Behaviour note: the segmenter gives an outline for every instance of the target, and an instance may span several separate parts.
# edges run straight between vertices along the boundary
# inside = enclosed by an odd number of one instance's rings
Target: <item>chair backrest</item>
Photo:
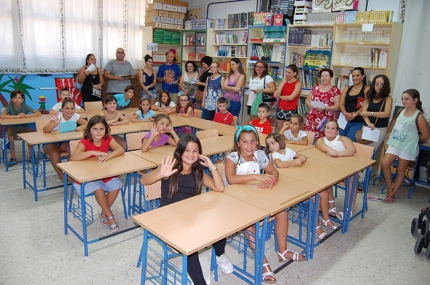
[[[85,111],[95,111],[99,112],[103,109],[103,105],[101,101],[96,101],[94,102],[84,102],[84,107]]]
[[[354,146],[356,149],[356,156],[358,156],[372,159],[373,157],[374,151],[374,147],[353,142]]]
[[[305,131],[307,135],[308,140],[308,144],[312,144],[313,146],[315,138],[315,133],[310,131]]]
[[[140,149],[142,145],[142,141],[143,137],[148,133],[146,132],[140,132],[138,133],[127,133],[126,135],[127,149],[128,151]]]
[[[200,131],[196,132],[196,136],[200,139],[215,137],[219,136],[218,135],[218,130],[216,129],[212,129],[208,130]]]
[[[46,126],[50,120],[48,119],[39,119],[35,121],[36,127],[36,131],[40,132],[44,132],[43,131],[44,126]]]
[[[144,185],[145,194],[145,198],[147,202],[157,199],[161,197],[161,180],[160,180],[155,183],[151,185]]]
[[[69,142],[70,146],[70,154],[72,154],[76,149],[80,140],[72,140]]]
[[[231,126],[236,126],[237,124],[238,117],[237,116],[233,116],[233,120]]]
[[[223,162],[224,161],[217,161],[219,162],[215,162],[217,163],[215,164],[218,169],[218,171],[223,179],[225,178],[225,166]]]
[[[194,109],[194,117],[199,118],[203,117],[202,116],[202,110],[196,109]]]

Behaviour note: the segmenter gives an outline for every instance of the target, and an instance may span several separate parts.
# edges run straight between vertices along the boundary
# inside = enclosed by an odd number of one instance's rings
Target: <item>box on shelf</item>
[[[359,0],[342,0],[340,1],[333,1],[332,11],[353,10],[358,10],[358,4]]]
[[[169,0],[173,3],[170,4],[177,6],[181,6],[184,7],[188,9],[189,7],[189,2],[182,1],[176,0]],[[165,3],[168,4],[170,3]]]
[[[162,28],[161,22],[153,22],[151,23],[145,23],[145,26],[152,26],[154,28]]]
[[[163,23],[170,24],[174,24],[174,20],[173,18],[161,17],[160,18],[160,22]]]
[[[187,15],[183,13],[179,13],[179,19],[185,20],[186,16]]]
[[[388,10],[386,11],[369,11],[370,15],[368,19],[369,21],[369,23],[381,23],[392,22],[394,12],[392,11],[388,11]]]
[[[169,12],[169,17],[172,18],[179,19],[179,13],[177,12]]]
[[[176,12],[178,11],[177,6],[167,4],[163,4],[162,9],[163,10],[171,12]]]
[[[227,19],[214,19],[214,28],[217,29],[223,29],[227,28]]]
[[[147,10],[163,10],[163,4],[161,3],[154,3],[150,4],[147,4]]]
[[[185,23],[190,22],[190,30],[198,29],[202,29],[213,28],[214,24],[214,23],[213,19],[196,19],[187,21]]]
[[[184,15],[187,11],[187,8],[185,7],[179,6],[175,6],[177,7],[177,11],[180,13],[184,13]]]
[[[146,11],[145,17],[158,16],[159,16],[159,11],[161,10],[148,10],[150,11]]]
[[[183,29],[183,25],[181,24],[182,25],[175,24],[174,27],[175,30],[182,30]]]
[[[152,0],[152,3],[155,3],[168,4],[172,5],[172,0]]]
[[[310,7],[308,8],[312,7],[312,1],[306,0],[308,1],[296,1],[298,0],[294,1],[294,6],[299,7]]]
[[[159,16],[162,17],[169,17],[169,12],[168,11],[160,10],[159,11]]]
[[[174,26],[176,25],[167,23],[161,23],[161,27],[167,29],[174,29]]]
[[[333,3],[333,0],[327,0],[325,1],[315,1],[313,5],[312,6],[312,13],[318,13],[327,12],[331,12],[332,7]]]
[[[174,23],[175,25],[179,25],[183,26],[184,22],[183,19],[174,19]]]
[[[150,16],[148,17],[149,16],[145,17],[145,23],[160,22],[161,22],[160,16]]]

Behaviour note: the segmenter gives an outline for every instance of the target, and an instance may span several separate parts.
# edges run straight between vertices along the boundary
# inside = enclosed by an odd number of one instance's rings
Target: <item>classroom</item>
[[[426,268],[429,261],[425,245],[416,252],[422,224],[415,235],[413,221],[430,202],[427,162],[430,158],[426,115],[430,102],[426,95],[427,61],[420,57],[429,46],[430,25],[425,25],[430,9],[430,2],[423,0],[354,0],[351,9],[336,10],[347,1],[279,1],[245,0],[239,1],[179,0],[77,0],[33,2],[7,0],[2,13],[4,47],[0,52],[0,125],[2,132],[0,144],[0,215],[4,229],[1,237],[0,284],[163,284],[163,267],[171,284],[194,284],[184,268],[188,257],[197,251],[205,284],[280,284],[381,284],[430,283]],[[167,206],[165,194],[169,186],[160,177],[188,175],[184,168],[179,175],[157,176],[161,165],[167,166],[167,156],[188,151],[194,135],[200,140],[199,169],[204,169],[202,194]],[[418,135],[417,155],[399,154],[394,166],[407,169],[398,189],[389,192],[382,169],[386,155],[397,156],[384,146],[385,133],[399,131],[392,123],[407,118],[408,109],[415,115],[408,130]],[[149,181],[156,178],[162,207],[153,210],[145,209],[148,192],[140,194],[139,181]],[[293,154],[295,167],[279,166],[280,160],[272,157],[276,131]],[[288,250],[298,254],[286,260],[273,222],[287,212]],[[390,11],[391,23],[346,22],[349,15],[372,15],[372,11]],[[225,255],[234,266],[234,274],[225,274],[211,245],[226,239]],[[95,180],[108,184],[122,183],[102,194],[81,195],[79,185],[89,186]],[[241,183],[241,162],[258,164],[261,177]],[[231,151],[245,156],[245,139],[256,134],[250,160],[238,160],[236,167]],[[329,201],[327,209],[315,207],[313,196],[323,204],[330,189],[336,189],[336,206]],[[355,132],[366,125],[380,131],[367,142]],[[6,115],[20,99],[28,106],[27,115]],[[376,96],[352,110],[347,97],[359,96]],[[306,144],[293,142],[295,129],[306,131]],[[336,151],[328,141],[340,133],[343,150]],[[95,153],[98,141],[108,141],[109,154]],[[178,257],[163,260],[163,244],[168,245]],[[102,138],[93,128],[104,125],[113,138]],[[257,243],[245,242],[252,227],[257,227]],[[330,2],[330,12],[313,10],[313,6]],[[18,135],[11,148],[9,133],[18,126]],[[102,202],[114,192],[118,195],[110,207]],[[314,95],[331,93],[335,99],[331,103]],[[325,210],[330,215],[333,226],[323,226]],[[309,42],[301,42],[296,33],[309,33]],[[268,102],[252,103],[265,93],[270,97]],[[356,117],[365,118],[357,129],[352,123]],[[352,195],[341,186],[356,184]],[[296,90],[284,91],[291,82],[301,87]],[[330,14],[330,23],[310,22],[320,20]],[[387,163],[390,177],[398,169]],[[94,143],[81,142],[84,132]],[[358,41],[347,37],[371,35]],[[189,157],[181,156],[182,165],[187,165]],[[37,131],[19,133],[27,126]],[[339,123],[333,134],[326,129]],[[166,139],[160,147],[155,147],[158,139]],[[247,266],[247,275],[240,272],[242,266]],[[227,103],[212,98],[221,95]],[[189,143],[181,151],[181,144],[189,139]],[[244,246],[248,256],[244,265]],[[297,94],[291,102],[288,94]],[[297,216],[305,208],[304,218]],[[144,192],[154,189],[146,185]],[[406,166],[403,161],[415,160]]]

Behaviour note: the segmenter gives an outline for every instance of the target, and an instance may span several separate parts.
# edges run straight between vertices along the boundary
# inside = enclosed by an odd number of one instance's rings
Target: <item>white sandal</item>
[[[332,224],[334,225],[332,226],[328,223],[332,221],[330,220],[331,219],[325,220],[322,218],[321,219],[321,225],[329,228],[335,230],[338,228],[337,226],[333,224],[333,221]]]
[[[283,262],[291,260],[296,261],[301,261],[305,260],[305,256],[300,253],[294,252],[287,249],[287,250],[282,253],[282,254],[278,252],[279,262]],[[285,254],[289,252],[293,253],[293,255],[291,259],[286,258],[285,255]],[[302,259],[299,258],[302,257]]]
[[[320,226],[319,226],[315,228],[315,235],[321,240],[323,240],[327,235],[328,234],[323,231],[319,236],[316,231],[318,229],[320,229]]]
[[[270,266],[269,262],[262,265],[267,271],[262,274],[262,281],[266,283],[273,284],[275,284],[277,280],[275,274],[271,271],[269,270],[268,266]],[[265,279],[268,277],[272,277],[275,279],[273,280],[269,279]]]
[[[329,210],[329,216],[334,217],[332,218],[336,218],[340,220],[343,220],[343,212],[337,212],[336,208],[335,206],[330,209]],[[334,205],[335,201],[335,200],[334,200],[327,201],[330,203],[328,204],[333,203]]]

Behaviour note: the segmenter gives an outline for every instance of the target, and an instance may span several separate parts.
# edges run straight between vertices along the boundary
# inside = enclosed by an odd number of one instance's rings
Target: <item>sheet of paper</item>
[[[311,105],[314,107],[323,108],[321,109],[325,108],[325,107],[324,103],[317,101],[310,101]]]
[[[91,64],[86,70],[86,71],[93,72],[95,69],[96,71],[96,68],[94,64]]]
[[[344,115],[342,114],[344,113],[339,113],[339,117],[337,123],[338,121],[339,128],[344,129],[345,129],[346,126],[348,121],[346,119]]]
[[[363,126],[363,131],[362,138],[367,140],[374,141],[374,142],[378,141],[380,133],[380,130],[375,128],[376,129],[371,130],[369,127],[365,126]]]
[[[362,24],[362,32],[372,32],[373,30],[373,24]]]

